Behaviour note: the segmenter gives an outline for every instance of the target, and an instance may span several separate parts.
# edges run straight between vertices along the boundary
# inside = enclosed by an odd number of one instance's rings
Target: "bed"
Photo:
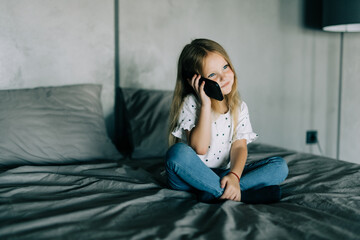
[[[166,150],[166,130],[169,107],[172,95],[170,91],[119,88],[117,93],[116,110],[116,140],[112,141],[107,137],[100,100],[101,85],[83,84],[69,86],[0,91],[0,239],[285,239],[360,239],[360,165],[310,154],[301,153],[278,147],[257,143],[249,143],[249,162],[273,156],[281,156],[288,162],[289,176],[282,185],[283,197],[280,203],[254,205],[228,201],[216,204],[200,203],[192,193],[171,190],[166,187],[163,163]]]

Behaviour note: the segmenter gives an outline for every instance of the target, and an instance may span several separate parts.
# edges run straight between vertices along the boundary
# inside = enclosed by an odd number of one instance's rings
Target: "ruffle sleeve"
[[[239,114],[238,121],[236,128],[236,134],[234,135],[233,142],[240,139],[244,139],[248,142],[246,143],[248,144],[252,142],[258,138],[258,134],[254,133],[251,125],[249,113],[247,105],[244,101],[241,105],[241,110]]]
[[[188,131],[192,130],[195,126],[197,118],[197,115],[198,103],[196,99],[193,95],[188,95],[184,100],[183,104],[179,117],[177,126],[175,128],[172,133],[173,135],[174,136],[180,139],[185,142],[187,142],[187,136],[185,130],[189,130]]]

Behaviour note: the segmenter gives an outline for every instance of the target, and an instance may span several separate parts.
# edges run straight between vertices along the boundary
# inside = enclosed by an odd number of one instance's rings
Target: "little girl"
[[[166,155],[166,169],[169,185],[172,189],[193,192],[197,194],[200,201],[205,202],[215,202],[226,200],[241,201],[247,203],[269,203],[279,201],[281,197],[281,193],[279,185],[287,177],[288,169],[286,162],[281,157],[274,157],[251,163],[246,164],[247,154],[247,145],[258,137],[252,130],[247,104],[241,100],[237,90],[237,78],[232,64],[225,50],[216,42],[206,39],[196,39],[185,46],[179,58],[177,79],[170,114],[169,149]],[[220,101],[208,97],[204,91],[205,80],[200,83],[201,76],[217,82],[224,96],[224,100]]]

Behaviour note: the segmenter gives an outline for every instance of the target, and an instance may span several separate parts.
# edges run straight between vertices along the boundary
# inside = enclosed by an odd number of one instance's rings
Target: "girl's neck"
[[[220,102],[221,101],[216,101],[216,100],[214,101],[215,107],[214,105],[214,110],[220,114],[224,114],[228,112],[229,108],[226,100],[225,98],[224,100]]]
[[[229,108],[225,101],[226,100],[223,100],[221,106],[220,110],[222,115],[223,114],[224,114],[228,112]]]

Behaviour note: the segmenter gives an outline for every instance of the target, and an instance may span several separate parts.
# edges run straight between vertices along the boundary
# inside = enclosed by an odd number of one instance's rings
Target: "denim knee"
[[[274,158],[270,158],[269,160],[271,163],[276,165],[277,175],[280,179],[281,182],[285,180],[288,175],[288,166],[285,160],[281,157],[272,157]]]
[[[185,166],[191,164],[192,160],[192,157],[197,156],[194,150],[186,144],[184,143],[177,143],[175,144],[169,148],[166,154],[166,166],[168,167],[179,164]]]

